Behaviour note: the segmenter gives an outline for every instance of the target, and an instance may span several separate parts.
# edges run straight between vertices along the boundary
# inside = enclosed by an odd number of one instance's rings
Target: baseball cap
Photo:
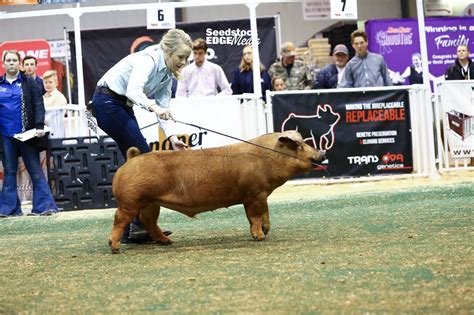
[[[281,49],[281,53],[286,55],[287,56],[296,56],[296,51],[294,50],[295,49],[291,50],[290,51],[288,47],[282,47]]]
[[[347,49],[346,45],[342,44],[339,44],[335,46],[333,50],[333,55],[337,54],[338,53],[343,53],[348,56],[349,54],[348,47]]]

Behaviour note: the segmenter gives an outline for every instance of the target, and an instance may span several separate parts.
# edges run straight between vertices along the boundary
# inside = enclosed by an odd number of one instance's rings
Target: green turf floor
[[[268,240],[261,242],[252,241],[243,208],[239,206],[202,214],[198,218],[191,219],[172,211],[163,212],[160,221],[161,228],[173,230],[173,245],[122,245],[123,254],[111,255],[107,243],[114,210],[101,210],[60,214],[52,217],[25,217],[0,220],[0,314],[30,313],[41,314],[151,313],[156,314],[211,313],[278,314],[359,313],[474,314],[474,182],[454,185],[374,193],[343,194],[293,202],[274,202],[270,204],[271,228]]]

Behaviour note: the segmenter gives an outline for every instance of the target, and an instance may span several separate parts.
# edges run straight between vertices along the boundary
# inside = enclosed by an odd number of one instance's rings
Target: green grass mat
[[[270,206],[271,230],[267,241],[257,242],[252,240],[243,208],[239,206],[201,214],[192,220],[176,212],[166,211],[161,214],[160,227],[173,231],[173,245],[122,245],[123,254],[111,255],[106,241],[112,224],[113,210],[83,211],[64,213],[51,217],[25,217],[0,220],[0,314],[31,313],[41,314],[100,313],[228,313],[279,314],[356,313],[373,312],[377,313],[466,314],[474,312],[474,182],[461,184],[372,193],[362,193],[324,197],[293,202],[272,202]]]

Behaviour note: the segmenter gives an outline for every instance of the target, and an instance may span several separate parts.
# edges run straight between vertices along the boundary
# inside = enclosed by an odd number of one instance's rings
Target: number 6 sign
[[[168,29],[175,28],[175,9],[170,7],[166,8],[155,7],[147,9],[147,29]]]

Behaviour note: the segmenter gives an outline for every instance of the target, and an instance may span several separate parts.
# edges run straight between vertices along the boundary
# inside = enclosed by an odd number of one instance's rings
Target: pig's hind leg
[[[140,218],[139,216],[140,221],[145,227],[149,233],[156,242],[164,245],[168,245],[172,243],[171,239],[166,236],[159,227],[157,222],[159,217],[160,211],[160,206],[155,204],[151,204],[146,207],[140,211]]]
[[[126,226],[131,223],[134,217],[133,213],[126,211],[121,207],[119,206],[116,211],[115,214],[112,230],[110,234],[108,243],[111,250],[113,254],[120,254],[120,240],[124,232]]]
[[[264,234],[267,235],[270,229],[270,221],[268,205],[266,205],[266,208],[263,214],[262,221],[262,229]]]
[[[265,234],[262,229],[262,227],[264,220],[265,211],[268,212],[268,205],[266,199],[263,200],[259,199],[253,199],[244,203],[244,205],[247,217],[250,224],[250,232],[252,236],[255,240],[261,241],[265,239]],[[267,221],[268,225],[264,224],[265,228],[269,228],[269,220]]]

